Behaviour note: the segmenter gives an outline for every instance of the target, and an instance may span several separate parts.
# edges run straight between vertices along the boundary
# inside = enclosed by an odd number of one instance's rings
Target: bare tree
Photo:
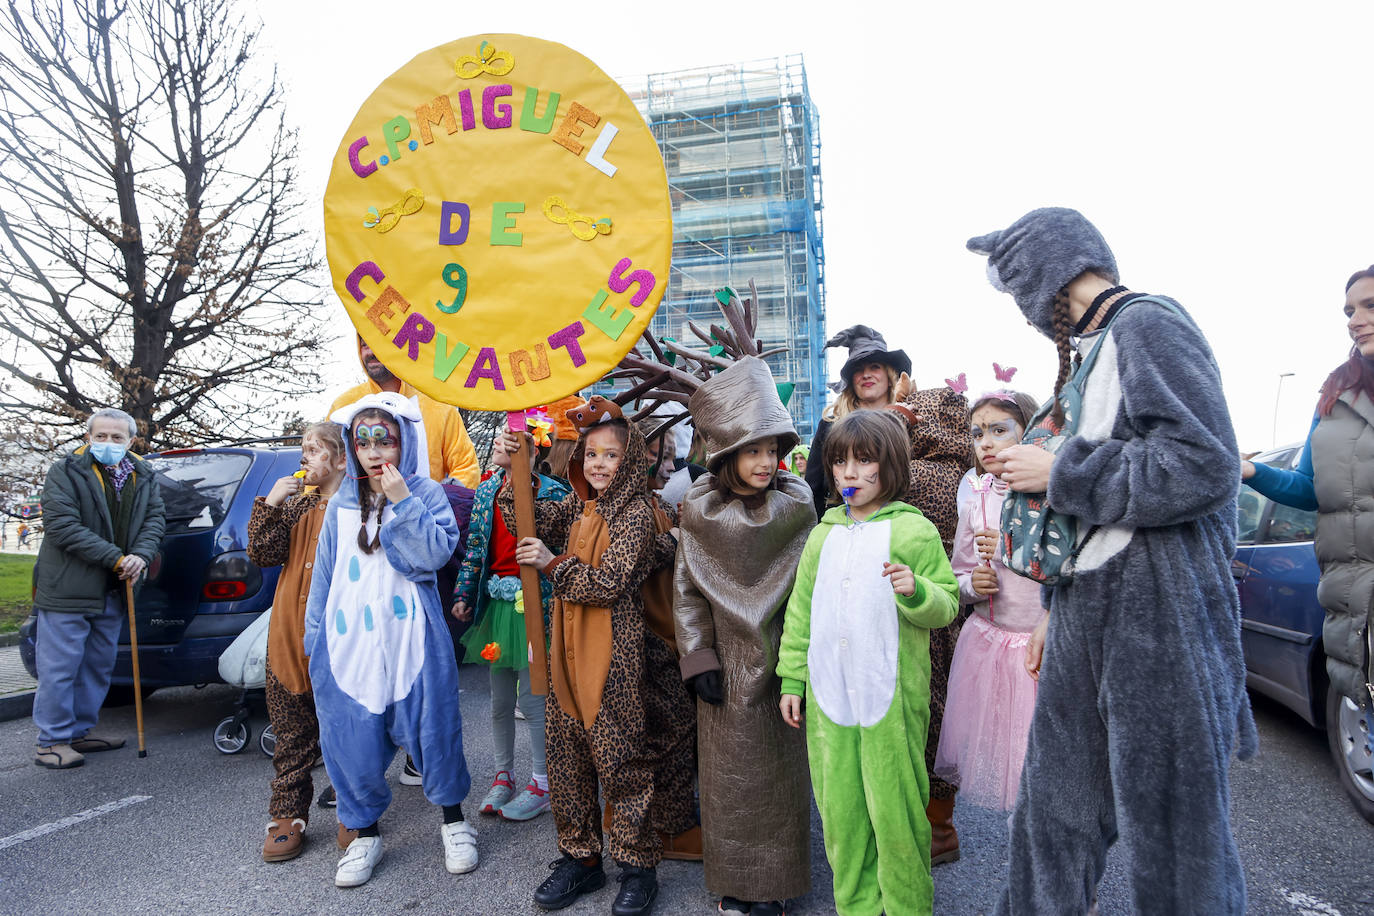
[[[295,132],[287,129],[276,71],[252,61],[257,35],[243,24],[242,5],[228,0],[41,0],[11,1],[0,19],[0,369],[0,415],[13,424],[43,425],[61,442],[83,434],[85,417],[95,408],[116,404],[134,416],[149,447],[168,447],[252,434],[277,425],[286,414],[270,408],[318,388],[314,357],[327,341],[320,320],[318,263],[297,219]]]

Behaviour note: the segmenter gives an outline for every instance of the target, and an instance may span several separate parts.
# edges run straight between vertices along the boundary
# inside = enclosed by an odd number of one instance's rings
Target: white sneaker
[[[370,878],[375,867],[382,857],[383,848],[381,837],[359,837],[352,841],[339,861],[335,877],[335,884],[339,887],[355,887],[366,883]]]
[[[475,830],[466,820],[441,825],[441,835],[445,857],[445,866],[448,872],[454,874],[464,874],[475,870],[478,865],[477,835]]]

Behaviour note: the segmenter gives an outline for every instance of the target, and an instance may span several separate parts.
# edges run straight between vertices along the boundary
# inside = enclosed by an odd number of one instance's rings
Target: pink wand
[[[986,499],[988,491],[992,488],[993,475],[989,473],[976,478],[971,485],[971,489],[980,494],[982,523],[984,531],[989,528],[986,515]],[[989,605],[989,621],[995,624],[994,605],[993,598],[990,594],[987,598]],[[983,562],[987,567],[991,569],[991,562],[989,558]]]

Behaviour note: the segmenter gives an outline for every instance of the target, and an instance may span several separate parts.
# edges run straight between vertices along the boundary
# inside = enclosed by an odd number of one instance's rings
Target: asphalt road
[[[158,692],[145,703],[149,757],[139,760],[132,748],[89,757],[86,767],[58,773],[32,765],[33,723],[25,718],[0,725],[0,913],[179,914],[361,913],[538,914],[529,897],[557,854],[549,816],[521,825],[480,818],[481,867],[470,875],[454,877],[444,872],[438,832],[440,816],[415,788],[397,786],[392,806],[382,821],[386,853],[369,885],[345,891],[332,887],[334,814],[314,809],[309,844],[301,859],[268,866],[259,857],[271,764],[255,747],[266,716],[254,716],[254,743],[238,756],[222,756],[211,744],[212,728],[233,709],[237,693],[223,686]],[[1374,829],[1357,816],[1341,792],[1322,737],[1286,711],[1257,699],[1262,755],[1233,769],[1235,826],[1247,873],[1252,913],[1345,916],[1374,913]],[[964,859],[936,869],[936,913],[988,913],[1006,867],[1005,818],[961,805],[955,819],[963,837]],[[485,675],[465,666],[462,708],[474,783],[469,808],[483,795],[490,777],[489,709]],[[714,913],[715,903],[703,887],[699,864],[668,862],[660,867],[661,894],[655,912],[664,916]],[[791,909],[798,914],[833,913],[818,818],[813,818],[813,891]],[[1123,868],[1125,850],[1113,849],[1099,899],[1103,914],[1131,912]],[[569,914],[608,913],[616,884],[565,910]],[[132,707],[106,711],[106,730],[133,735],[135,715]],[[517,730],[517,768],[528,774],[528,755]],[[317,790],[326,777],[316,769]]]

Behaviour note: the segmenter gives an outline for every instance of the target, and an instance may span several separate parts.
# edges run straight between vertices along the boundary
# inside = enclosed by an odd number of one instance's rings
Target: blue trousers
[[[35,694],[32,718],[38,729],[38,745],[43,746],[69,743],[86,735],[97,723],[99,712],[107,694],[116,657],[117,643],[123,620],[123,603],[114,592],[107,595],[104,610],[98,614],[51,612],[37,608],[36,663],[38,686]]]

